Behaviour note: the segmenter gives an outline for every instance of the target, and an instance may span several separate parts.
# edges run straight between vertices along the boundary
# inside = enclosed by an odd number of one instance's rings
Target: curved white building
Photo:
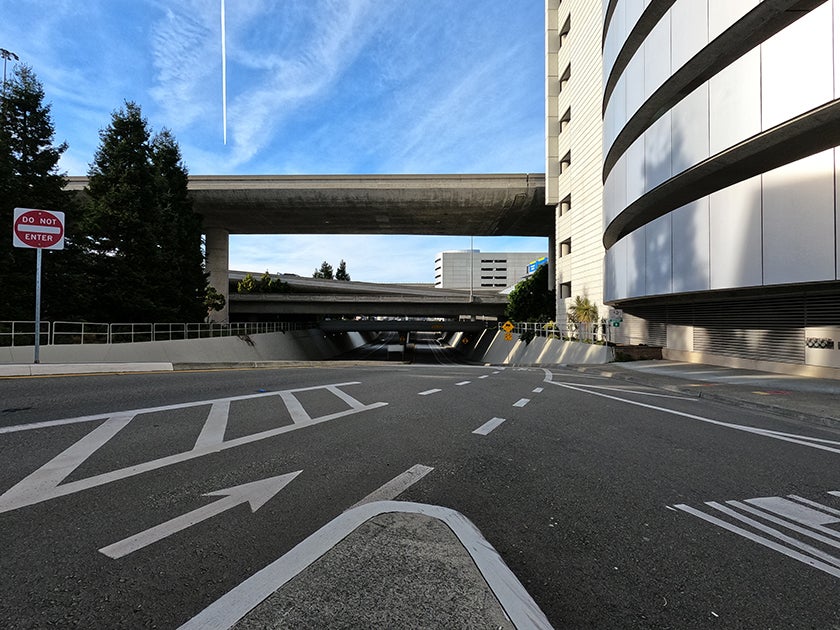
[[[840,364],[840,221],[837,188],[840,135],[840,0],[606,0],[595,10],[591,0],[547,0],[548,117],[547,134],[547,200],[558,205],[556,242],[570,242],[568,271],[563,268],[563,250],[556,252],[559,292],[564,298],[579,295],[625,310],[620,340],[664,346],[665,356],[778,370],[832,373]],[[603,258],[601,279],[575,273],[576,241],[583,243],[585,256]],[[592,175],[596,161],[602,190],[601,204],[578,191]],[[586,239],[592,230],[567,227],[577,213],[599,223],[597,247]],[[591,102],[597,86],[601,127],[594,147]],[[564,109],[562,86],[569,92],[568,109]],[[601,56],[596,62],[591,51],[594,44]],[[574,94],[586,95],[579,107]]]

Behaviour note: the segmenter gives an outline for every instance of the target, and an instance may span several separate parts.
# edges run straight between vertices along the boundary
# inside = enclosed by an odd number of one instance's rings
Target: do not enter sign
[[[64,249],[64,212],[36,209],[16,208],[14,212],[13,231],[13,243],[14,247],[59,250]]]

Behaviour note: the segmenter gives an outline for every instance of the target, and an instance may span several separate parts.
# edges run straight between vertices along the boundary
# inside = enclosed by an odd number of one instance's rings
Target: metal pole
[[[41,248],[36,248],[36,277],[35,300],[35,329],[34,364],[40,363],[40,347],[41,303],[41,282],[42,260],[42,253]]]

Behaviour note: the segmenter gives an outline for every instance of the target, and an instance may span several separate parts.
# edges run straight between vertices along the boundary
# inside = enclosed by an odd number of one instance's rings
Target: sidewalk
[[[612,377],[680,393],[732,403],[819,425],[840,428],[840,380],[822,379],[700,364],[661,360],[570,366],[579,372]]]

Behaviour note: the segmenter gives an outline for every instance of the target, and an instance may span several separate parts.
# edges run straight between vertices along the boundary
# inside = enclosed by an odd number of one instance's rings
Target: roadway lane
[[[452,364],[401,366],[385,366],[0,380],[0,419],[0,530],[7,544],[1,557],[0,626],[12,628],[74,627],[93,628],[177,627],[373,491],[418,464],[432,469],[398,497],[453,508],[469,517],[498,550],[556,627],[833,627],[840,623],[836,600],[840,583],[840,520],[827,510],[840,510],[838,464],[839,432],[785,422],[748,411],[559,369],[500,369]],[[211,492],[276,477],[278,489],[256,512],[241,504],[199,520],[202,508],[228,500]],[[826,506],[811,513],[802,502],[781,499],[789,494]],[[188,527],[178,519],[189,513],[199,522]],[[55,420],[101,415],[63,424]]]

